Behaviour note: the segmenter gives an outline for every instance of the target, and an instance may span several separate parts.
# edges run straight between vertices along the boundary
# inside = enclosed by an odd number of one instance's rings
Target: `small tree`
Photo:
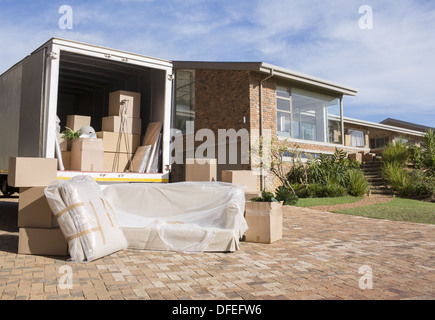
[[[257,166],[269,172],[279,180],[284,188],[290,190],[292,194],[296,194],[288,177],[289,166],[294,165],[292,166],[298,165],[298,159],[300,160],[301,153],[299,150],[299,146],[293,144],[287,140],[279,141],[275,138],[273,138],[269,141],[260,138],[258,150],[252,150],[258,155],[261,160]],[[290,163],[284,161],[284,157],[292,157],[292,162]]]

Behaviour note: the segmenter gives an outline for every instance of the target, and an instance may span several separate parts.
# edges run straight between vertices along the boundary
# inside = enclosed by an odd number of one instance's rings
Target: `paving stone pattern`
[[[212,253],[190,254],[167,252],[124,250],[93,262],[76,264],[66,261],[66,258],[25,255],[17,255],[18,233],[16,226],[16,203],[0,201],[0,299],[45,299],[52,300],[69,299],[112,300],[131,299],[246,300],[303,300],[336,299],[356,300],[365,299],[387,300],[406,299],[435,300],[435,258],[434,254],[435,238],[435,226],[430,225],[396,222],[336,214],[305,208],[285,207],[283,239],[271,244],[241,243],[241,250],[234,253]],[[368,286],[367,273],[359,272],[364,265],[372,270],[372,290]],[[72,281],[68,289],[65,273],[61,272],[65,266],[71,271]],[[359,286],[366,284],[365,290]]]

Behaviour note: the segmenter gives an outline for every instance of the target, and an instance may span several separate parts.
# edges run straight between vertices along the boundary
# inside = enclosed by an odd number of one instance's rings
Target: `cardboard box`
[[[59,226],[48,204],[44,191],[45,187],[30,187],[28,188],[20,188],[19,192],[18,215],[18,227],[21,228],[25,227],[42,228],[54,228]]]
[[[253,198],[262,196],[261,195],[261,191],[245,191],[245,199],[246,201],[250,201]]]
[[[104,152],[112,152],[133,153],[133,155],[140,144],[140,135],[128,134],[122,134],[114,132],[101,131],[96,133],[98,138],[103,139]],[[119,151],[118,148],[118,140],[119,142]]]
[[[64,170],[71,170],[71,151],[63,151],[61,152],[62,156],[62,161],[64,166]]]
[[[132,154],[124,153],[104,152],[104,163],[103,170],[109,172],[125,172],[129,167],[132,160],[133,155]]]
[[[258,177],[253,171],[249,170],[222,170],[222,182],[225,182],[239,185],[243,185],[247,187],[246,191],[256,191],[258,190],[257,181],[258,181],[257,177]]]
[[[120,90],[121,91],[111,92],[109,95],[109,116],[121,116],[123,109],[123,101],[127,102],[126,103],[126,113],[127,117],[132,118],[141,118],[140,113],[141,95],[140,93]]]
[[[217,159],[186,159],[185,172],[186,175],[185,178],[186,181],[217,181]]]
[[[46,255],[55,256],[68,256],[68,245],[66,240],[59,227],[50,229],[42,228],[19,228],[18,254]]]
[[[71,156],[71,170],[78,171],[103,171],[104,159],[104,155],[103,140],[96,138],[80,138],[73,141],[72,145]]]
[[[107,117],[103,117],[102,120],[102,131],[117,132],[121,132],[121,119],[123,119],[119,116],[109,116]],[[124,133],[135,134],[140,135],[141,133],[141,119],[137,118],[126,118],[126,122],[124,125]]]
[[[90,126],[91,121],[91,117],[89,116],[73,115],[69,115],[67,116],[66,127],[70,128],[74,131],[78,131],[81,128],[85,126]]]
[[[268,244],[272,243],[282,238],[283,222],[282,203],[278,202],[255,202],[247,201],[245,205],[245,218],[249,228],[245,233],[245,238],[247,242],[265,243]]]
[[[18,157],[9,157],[8,183],[10,187],[23,187],[46,186],[57,179],[57,159],[49,158]]]

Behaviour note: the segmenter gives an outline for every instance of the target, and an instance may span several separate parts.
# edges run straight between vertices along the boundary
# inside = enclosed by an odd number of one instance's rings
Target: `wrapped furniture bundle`
[[[45,188],[45,194],[49,205],[58,222],[60,228],[68,243],[69,251],[72,261],[79,262],[89,262],[123,249],[127,248],[127,241],[118,223],[117,218],[110,204],[104,197],[99,186],[91,176],[76,176],[67,181],[61,180],[55,181]]]

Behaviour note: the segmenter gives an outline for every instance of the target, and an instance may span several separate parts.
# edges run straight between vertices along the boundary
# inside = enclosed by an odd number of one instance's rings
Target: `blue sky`
[[[362,1],[348,0],[329,1],[319,0],[241,0],[233,1],[183,0],[125,0],[85,1],[79,0],[41,1],[0,0],[0,68],[0,74],[52,37],[60,37],[171,60],[244,61],[262,61],[347,85],[359,89],[358,97],[345,97],[345,116],[377,122],[389,117],[435,127],[435,1],[393,0]],[[63,5],[69,5],[73,11],[72,30],[62,30],[59,26],[59,8]],[[369,5],[373,11],[373,29],[361,29],[359,23],[364,14],[358,12],[362,5]]]

